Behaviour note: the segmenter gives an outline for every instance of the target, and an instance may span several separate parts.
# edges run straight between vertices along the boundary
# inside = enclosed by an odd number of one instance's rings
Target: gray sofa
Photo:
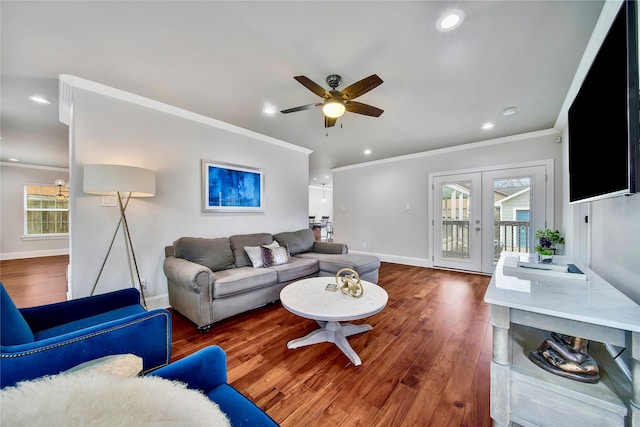
[[[350,268],[358,272],[362,280],[377,283],[380,260],[374,256],[358,254],[349,254],[347,246],[340,243],[315,241],[313,232],[310,228],[297,231],[274,234],[264,233],[237,235],[219,238],[203,238],[183,237],[165,248],[164,272],[168,280],[168,294],[171,307],[195,323],[201,332],[206,332],[215,322],[278,300],[281,290],[293,281],[308,277],[321,276],[332,277],[343,268]],[[274,246],[274,240],[281,249],[264,247],[268,245]],[[272,265],[261,266],[265,259]]]

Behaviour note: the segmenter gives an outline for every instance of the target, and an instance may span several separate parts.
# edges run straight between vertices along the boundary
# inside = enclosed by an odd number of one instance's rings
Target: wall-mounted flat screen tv
[[[638,36],[636,0],[629,0],[624,2],[614,20],[568,112],[569,196],[570,203],[583,202],[640,192],[640,133],[638,69]]]

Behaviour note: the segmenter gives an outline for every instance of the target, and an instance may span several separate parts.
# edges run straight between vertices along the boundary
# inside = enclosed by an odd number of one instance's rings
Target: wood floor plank
[[[69,259],[68,255],[8,260],[0,260],[0,280],[6,288],[18,308],[39,305],[43,305],[67,300],[67,284],[66,275]]]
[[[287,348],[288,341],[305,335],[317,327],[316,322],[295,316],[277,302],[216,323],[207,334],[200,334],[194,324],[175,311],[172,316],[173,337],[172,362],[213,344],[221,346],[227,354],[228,381],[263,409],[283,427],[420,426],[487,427],[491,425],[489,402],[490,367],[492,347],[492,329],[489,323],[489,308],[482,300],[490,278],[482,275],[418,267],[382,262],[378,282],[389,294],[388,306],[377,315],[352,323],[369,323],[374,330],[349,337],[349,343],[362,359],[362,366],[354,366],[333,343],[325,343],[292,349]],[[53,260],[33,259],[0,262],[0,277],[12,297],[16,297],[23,307],[66,300],[66,268],[68,257],[49,257]]]

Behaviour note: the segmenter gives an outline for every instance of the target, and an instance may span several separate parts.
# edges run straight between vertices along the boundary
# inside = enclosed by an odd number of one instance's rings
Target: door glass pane
[[[443,258],[469,259],[470,255],[470,238],[469,231],[470,217],[471,181],[460,181],[458,182],[442,184],[441,189],[441,201],[442,207],[441,222],[441,252]]]
[[[513,178],[494,180],[494,218],[495,222],[494,249],[494,261],[496,263],[502,251],[525,252],[530,252],[530,245],[532,238],[530,222],[531,202],[531,177],[517,177]]]

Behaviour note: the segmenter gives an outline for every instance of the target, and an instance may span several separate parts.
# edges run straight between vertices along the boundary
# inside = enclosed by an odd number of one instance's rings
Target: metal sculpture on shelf
[[[363,295],[364,291],[359,275],[355,270],[348,268],[343,268],[336,273],[336,283],[341,292],[345,294],[355,298],[359,298]]]
[[[537,350],[529,353],[529,359],[543,369],[554,374],[578,381],[588,383],[597,383],[600,379],[598,366],[592,357],[587,354],[588,340],[573,336],[551,333],[551,338],[544,341]]]

